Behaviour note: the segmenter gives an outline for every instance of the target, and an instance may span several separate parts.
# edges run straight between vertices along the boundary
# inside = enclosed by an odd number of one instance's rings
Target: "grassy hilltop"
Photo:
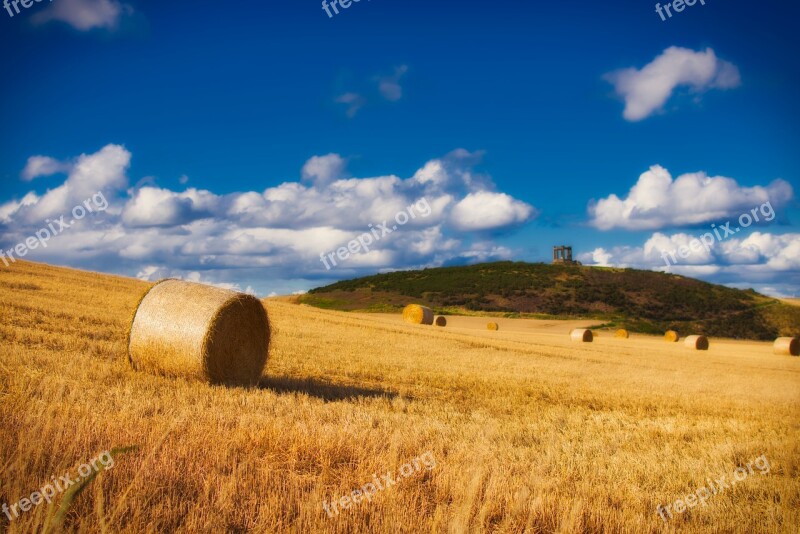
[[[768,340],[781,335],[796,335],[800,324],[800,309],[754,292],[738,290],[676,275],[643,270],[508,262],[497,262],[478,265],[395,272],[340,282],[310,291],[300,301],[318,307],[348,311],[394,311],[412,300],[431,306],[439,313],[499,312],[512,316],[587,317],[604,319],[611,325],[618,325],[641,333],[661,333],[668,329],[730,338]]]

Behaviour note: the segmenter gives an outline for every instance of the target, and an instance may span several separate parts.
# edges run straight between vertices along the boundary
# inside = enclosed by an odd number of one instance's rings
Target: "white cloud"
[[[468,194],[463,200],[456,204],[451,213],[451,220],[456,228],[468,231],[483,231],[509,227],[527,222],[534,212],[533,207],[506,194],[483,191]]]
[[[16,215],[24,208],[26,208],[36,204],[39,200],[39,196],[34,192],[29,192],[19,201],[12,200],[0,205],[0,222],[9,223],[12,221],[12,217]]]
[[[654,230],[671,227],[683,227],[737,217],[767,202],[777,211],[793,199],[794,193],[792,187],[788,182],[778,179],[766,186],[745,187],[739,185],[734,179],[719,176],[710,177],[704,172],[688,173],[673,179],[668,170],[656,164],[641,175],[624,200],[613,194],[606,198],[589,204],[589,213],[592,226],[602,230],[618,228],[630,230]]]
[[[0,220],[13,220],[19,223],[40,223],[46,219],[61,215],[99,192],[107,196],[122,190],[126,187],[128,182],[126,173],[130,163],[131,154],[123,147],[118,145],[108,145],[96,153],[89,155],[83,154],[70,164],[60,164],[51,158],[39,157],[47,160],[51,169],[56,164],[69,167],[69,174],[63,184],[40,195],[33,192],[28,193],[21,202],[11,201],[0,206]],[[29,160],[26,170],[31,165]]]
[[[122,17],[133,12],[132,6],[113,0],[56,0],[46,9],[35,14],[32,18],[33,24],[42,25],[54,21],[59,21],[67,24],[79,31],[87,31],[97,28],[109,30],[113,30],[117,28]]]
[[[314,156],[307,161],[302,168],[301,173],[303,180],[309,181],[318,186],[324,185],[346,176],[345,172],[347,163],[342,157],[337,154],[328,154],[324,156]]]
[[[343,104],[347,106],[346,115],[350,118],[356,117],[355,116],[365,104],[367,100],[361,95],[354,92],[347,92],[336,97],[334,101],[339,104]]]
[[[583,258],[589,263],[594,265],[606,267],[611,266],[610,262],[614,256],[611,252],[606,251],[604,248],[600,247],[591,252],[584,255]]]
[[[712,89],[726,89],[738,87],[742,81],[737,67],[731,63],[719,59],[711,48],[701,52],[673,46],[667,49],[650,63],[641,69],[631,68],[624,69],[607,74],[605,79],[613,84],[617,93],[625,102],[624,118],[629,121],[640,121],[661,110],[676,89],[683,86],[688,87],[693,93],[700,93]]]
[[[157,185],[154,180],[140,181],[141,186],[129,187],[127,173],[132,155],[120,145],[109,145],[97,152],[76,158],[64,183],[48,192],[31,191],[21,201],[13,200],[0,205],[0,244],[8,249],[42,227],[46,217],[58,217],[100,190],[108,200],[108,209],[75,225],[49,242],[48,247],[34,250],[27,259],[129,274],[152,280],[172,275],[222,285],[252,286],[264,294],[274,291],[284,294],[321,284],[313,281],[336,279],[388,270],[507,258],[512,252],[472,233],[510,229],[533,217],[535,208],[496,190],[491,177],[474,171],[482,155],[461,149],[429,162],[407,179],[392,175],[360,178],[348,177],[347,160],[336,153],[312,157],[302,167],[300,181],[283,183],[260,191],[244,191],[221,195],[193,188],[177,192]],[[384,224],[399,227],[374,242],[367,253],[353,255],[330,273],[320,260],[320,254],[330,252]],[[403,225],[394,219],[398,213],[406,211],[414,205],[416,215]]]
[[[360,80],[350,84],[346,91],[336,93],[333,100],[336,104],[345,106],[347,118],[354,118],[364,106],[387,101],[396,102],[402,99],[403,95],[402,79],[409,69],[408,65],[402,65],[394,68],[393,74],[385,75],[376,75],[364,80]]]
[[[154,187],[144,187],[134,192],[132,199],[125,206],[123,213],[123,222],[130,227],[167,226],[180,226],[200,218],[210,216],[212,208],[218,202],[219,198],[207,191],[200,191],[192,188],[182,193],[178,193]]]
[[[53,158],[45,156],[33,156],[28,159],[26,166],[21,173],[23,180],[30,181],[38,177],[47,176],[58,173],[69,172],[73,166],[69,163],[65,162],[61,162]]]
[[[701,235],[654,233],[641,247],[621,246],[608,249],[598,248],[591,252],[579,255],[578,259],[588,265],[624,267],[664,271],[737,287],[754,287],[770,294],[795,294],[800,283],[800,233],[777,234],[756,231],[748,235],[716,242],[705,248],[700,241]]]
[[[408,65],[403,65],[399,67],[396,67],[394,73],[388,76],[378,77],[378,88],[381,94],[386,100],[393,101],[397,101],[401,99],[403,95],[403,90],[400,84],[401,78],[405,75],[408,70]]]

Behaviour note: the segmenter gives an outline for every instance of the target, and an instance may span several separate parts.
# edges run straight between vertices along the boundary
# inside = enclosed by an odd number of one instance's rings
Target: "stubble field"
[[[798,532],[800,522],[800,359],[772,355],[770,344],[714,340],[709,352],[696,352],[643,335],[622,341],[603,331],[593,344],[573,345],[566,333],[579,322],[500,320],[499,332],[486,332],[483,318],[450,317],[446,328],[405,325],[398,316],[348,314],[310,308],[275,299],[265,301],[274,330],[270,359],[260,387],[252,389],[216,387],[186,380],[136,373],[127,366],[126,335],[131,314],[147,282],[21,262],[0,271],[0,503],[11,505],[107,449],[135,445],[139,448],[116,458],[113,468],[101,473],[70,506],[62,529],[83,532],[631,532]],[[736,470],[761,456],[770,462],[768,472],[756,469],[732,486],[664,522],[656,510],[725,475],[730,483]],[[331,515],[322,507],[425,454],[436,462]],[[11,519],[0,514],[0,532],[30,532],[59,526],[53,519],[60,496]]]

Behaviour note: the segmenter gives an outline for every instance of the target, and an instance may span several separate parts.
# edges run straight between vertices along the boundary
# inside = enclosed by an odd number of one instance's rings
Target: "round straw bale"
[[[670,342],[677,342],[681,339],[680,338],[679,334],[675,331],[674,330],[670,330],[665,333],[664,337],[665,341]]]
[[[709,343],[708,339],[704,336],[700,335],[691,335],[686,338],[684,342],[685,347],[695,350],[700,350],[704,351],[709,349]]]
[[[205,285],[172,279],[157,282],[143,297],[134,313],[129,333],[128,346],[129,360],[134,369],[169,376],[194,377],[213,384],[238,385],[255,385],[259,380],[267,360],[271,332],[268,316],[262,303],[254,296]]]
[[[800,338],[796,337],[779,337],[774,343],[774,353],[780,355],[800,356]]]
[[[581,342],[593,342],[593,334],[591,330],[587,329],[575,329],[571,331],[570,336],[572,341]]]
[[[437,316],[435,320],[435,325],[441,327],[445,327],[447,323],[447,319],[443,316]]]
[[[494,322],[490,322],[488,323],[487,324],[487,329],[492,331],[496,331],[499,330],[499,326],[498,323]]]
[[[403,311],[403,319],[407,322],[414,324],[433,325],[434,317],[433,311],[429,308],[415,304],[408,304]]]
[[[616,339],[617,338],[622,338],[626,339],[629,338],[629,334],[627,330],[625,329],[618,329],[615,334]]]

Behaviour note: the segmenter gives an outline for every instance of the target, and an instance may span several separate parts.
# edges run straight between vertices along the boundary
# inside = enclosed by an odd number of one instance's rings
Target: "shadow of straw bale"
[[[358,398],[374,398],[383,397],[391,399],[398,397],[398,393],[375,388],[370,388],[354,386],[332,384],[311,378],[300,379],[288,377],[278,377],[268,376],[262,378],[259,383],[259,388],[272,390],[278,393],[299,393],[304,394],[327,401],[334,401]]]

